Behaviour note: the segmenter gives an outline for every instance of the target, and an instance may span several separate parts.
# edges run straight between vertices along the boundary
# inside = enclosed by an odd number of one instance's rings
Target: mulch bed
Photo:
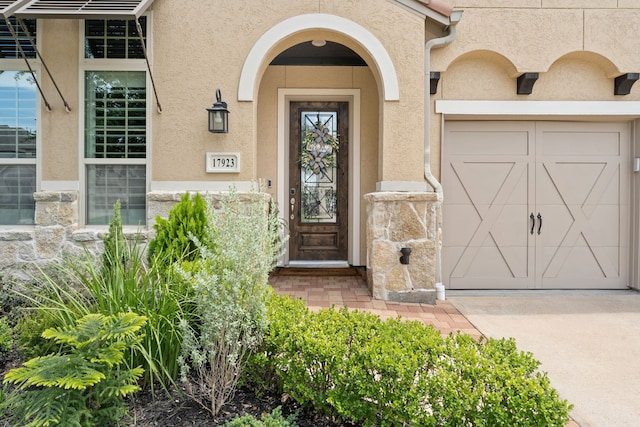
[[[235,394],[234,398],[224,406],[219,414],[215,417],[187,396],[180,389],[173,389],[168,393],[158,388],[154,396],[149,389],[137,393],[128,400],[131,420],[124,420],[127,426],[134,427],[200,427],[221,426],[238,416],[249,414],[259,419],[265,414],[270,413],[278,406],[282,407],[282,413],[286,417],[290,414],[297,413],[296,423],[301,427],[357,427],[351,423],[341,423],[310,410],[302,408],[292,399],[288,395],[271,394],[258,396],[249,389],[239,388]],[[0,358],[0,379],[11,369],[19,367],[23,361],[15,350]],[[5,419],[0,418],[0,427],[10,427],[9,422]]]
[[[338,427],[357,426],[350,423],[340,423],[327,417],[302,408],[292,399],[286,395],[265,395],[257,396],[250,390],[241,388],[236,393],[233,400],[224,406],[218,416],[214,417],[206,410],[185,396],[181,397],[177,390],[173,396],[163,392],[157,393],[154,400],[148,391],[136,394],[130,403],[130,413],[133,418],[128,426],[145,427],[181,427],[192,426],[197,427],[220,426],[238,416],[250,414],[259,419],[264,414],[269,413],[278,406],[282,406],[282,412],[285,417],[293,413],[297,413],[296,423],[301,427]]]

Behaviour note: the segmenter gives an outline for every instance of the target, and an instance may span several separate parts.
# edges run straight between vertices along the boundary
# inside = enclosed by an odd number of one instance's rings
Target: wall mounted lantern
[[[216,102],[209,108],[207,108],[208,114],[208,128],[210,132],[215,133],[228,133],[228,118],[229,112],[227,109],[227,103],[221,100],[221,94],[220,89],[216,89]]]

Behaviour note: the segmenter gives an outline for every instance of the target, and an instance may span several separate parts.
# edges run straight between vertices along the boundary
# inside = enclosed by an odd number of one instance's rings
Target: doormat
[[[365,277],[365,267],[332,268],[299,268],[295,267],[291,268],[287,267],[278,267],[270,274],[273,276],[356,276]]]

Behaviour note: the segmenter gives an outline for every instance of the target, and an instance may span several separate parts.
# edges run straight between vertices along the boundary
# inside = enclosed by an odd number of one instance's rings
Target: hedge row
[[[253,380],[260,379],[263,387],[276,387],[302,404],[336,417],[368,426],[546,426],[565,427],[571,405],[559,397],[545,373],[538,371],[540,363],[528,353],[518,351],[514,339],[490,339],[477,341],[467,335],[458,334],[444,337],[432,327],[421,323],[391,319],[383,321],[378,317],[364,312],[327,309],[311,313],[300,300],[274,296],[269,307],[270,326],[263,348],[250,361],[248,374]]]

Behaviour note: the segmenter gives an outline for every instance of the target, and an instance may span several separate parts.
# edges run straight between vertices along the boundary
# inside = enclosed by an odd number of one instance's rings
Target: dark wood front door
[[[348,102],[291,102],[290,110],[289,225],[290,229],[289,254],[291,261],[308,261],[347,260],[348,252],[348,134]]]

